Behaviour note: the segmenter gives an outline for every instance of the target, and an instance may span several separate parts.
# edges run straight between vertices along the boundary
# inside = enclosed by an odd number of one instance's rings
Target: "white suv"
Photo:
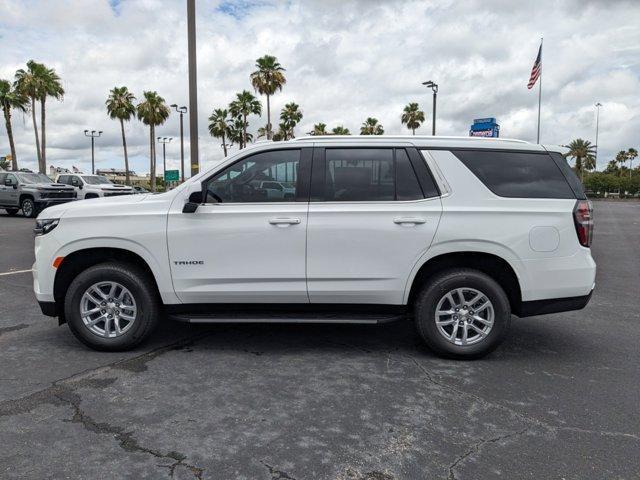
[[[378,323],[414,317],[418,332],[428,346],[441,355],[469,358],[482,356],[498,346],[508,331],[512,314],[522,317],[584,308],[592,294],[596,269],[590,250],[593,226],[591,205],[565,159],[554,149],[515,140],[427,137],[329,137],[308,137],[280,143],[265,143],[244,149],[211,170],[202,172],[170,192],[156,195],[138,195],[49,207],[39,216],[36,226],[34,288],[43,313],[67,322],[77,338],[95,350],[127,350],[147,338],[162,316],[186,322],[275,322]],[[264,195],[261,188],[268,179],[295,187],[294,198]]]
[[[107,197],[123,195],[128,195],[136,193],[132,187],[113,183],[107,177],[100,175],[76,174],[61,174],[56,177],[56,182],[59,183],[73,186],[76,190],[78,199],[86,199],[102,197]]]

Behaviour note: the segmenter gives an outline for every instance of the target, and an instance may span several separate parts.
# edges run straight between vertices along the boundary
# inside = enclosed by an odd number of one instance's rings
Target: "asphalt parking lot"
[[[0,478],[96,479],[109,478],[297,479],[376,480],[409,479],[638,479],[640,473],[640,203],[596,202],[595,258],[598,264],[597,289],[591,302],[584,311],[514,320],[509,338],[497,352],[478,362],[458,362],[439,359],[422,347],[410,322],[378,326],[266,326],[236,325],[200,326],[165,324],[147,344],[133,352],[114,354],[92,352],[77,342],[65,326],[41,314],[31,290],[31,272],[12,273],[32,268],[32,220],[0,214]]]

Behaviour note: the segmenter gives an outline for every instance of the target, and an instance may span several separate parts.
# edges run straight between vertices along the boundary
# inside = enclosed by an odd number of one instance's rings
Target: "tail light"
[[[587,200],[580,200],[576,202],[573,212],[574,221],[577,235],[580,244],[585,247],[590,247],[592,242],[594,225],[593,218],[593,210],[591,202]]]

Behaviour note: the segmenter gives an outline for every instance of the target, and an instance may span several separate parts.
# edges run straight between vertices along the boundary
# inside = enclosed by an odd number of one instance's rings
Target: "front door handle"
[[[301,222],[299,218],[272,218],[268,220],[271,225],[291,225],[300,224]]]
[[[427,222],[424,218],[416,217],[397,217],[399,218],[394,218],[394,223],[399,224],[423,224]]]

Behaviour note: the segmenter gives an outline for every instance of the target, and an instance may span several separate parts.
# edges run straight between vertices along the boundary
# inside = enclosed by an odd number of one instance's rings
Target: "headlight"
[[[59,223],[59,219],[39,219],[41,220],[36,220],[34,231],[34,235],[38,236],[46,234],[53,230]]]

